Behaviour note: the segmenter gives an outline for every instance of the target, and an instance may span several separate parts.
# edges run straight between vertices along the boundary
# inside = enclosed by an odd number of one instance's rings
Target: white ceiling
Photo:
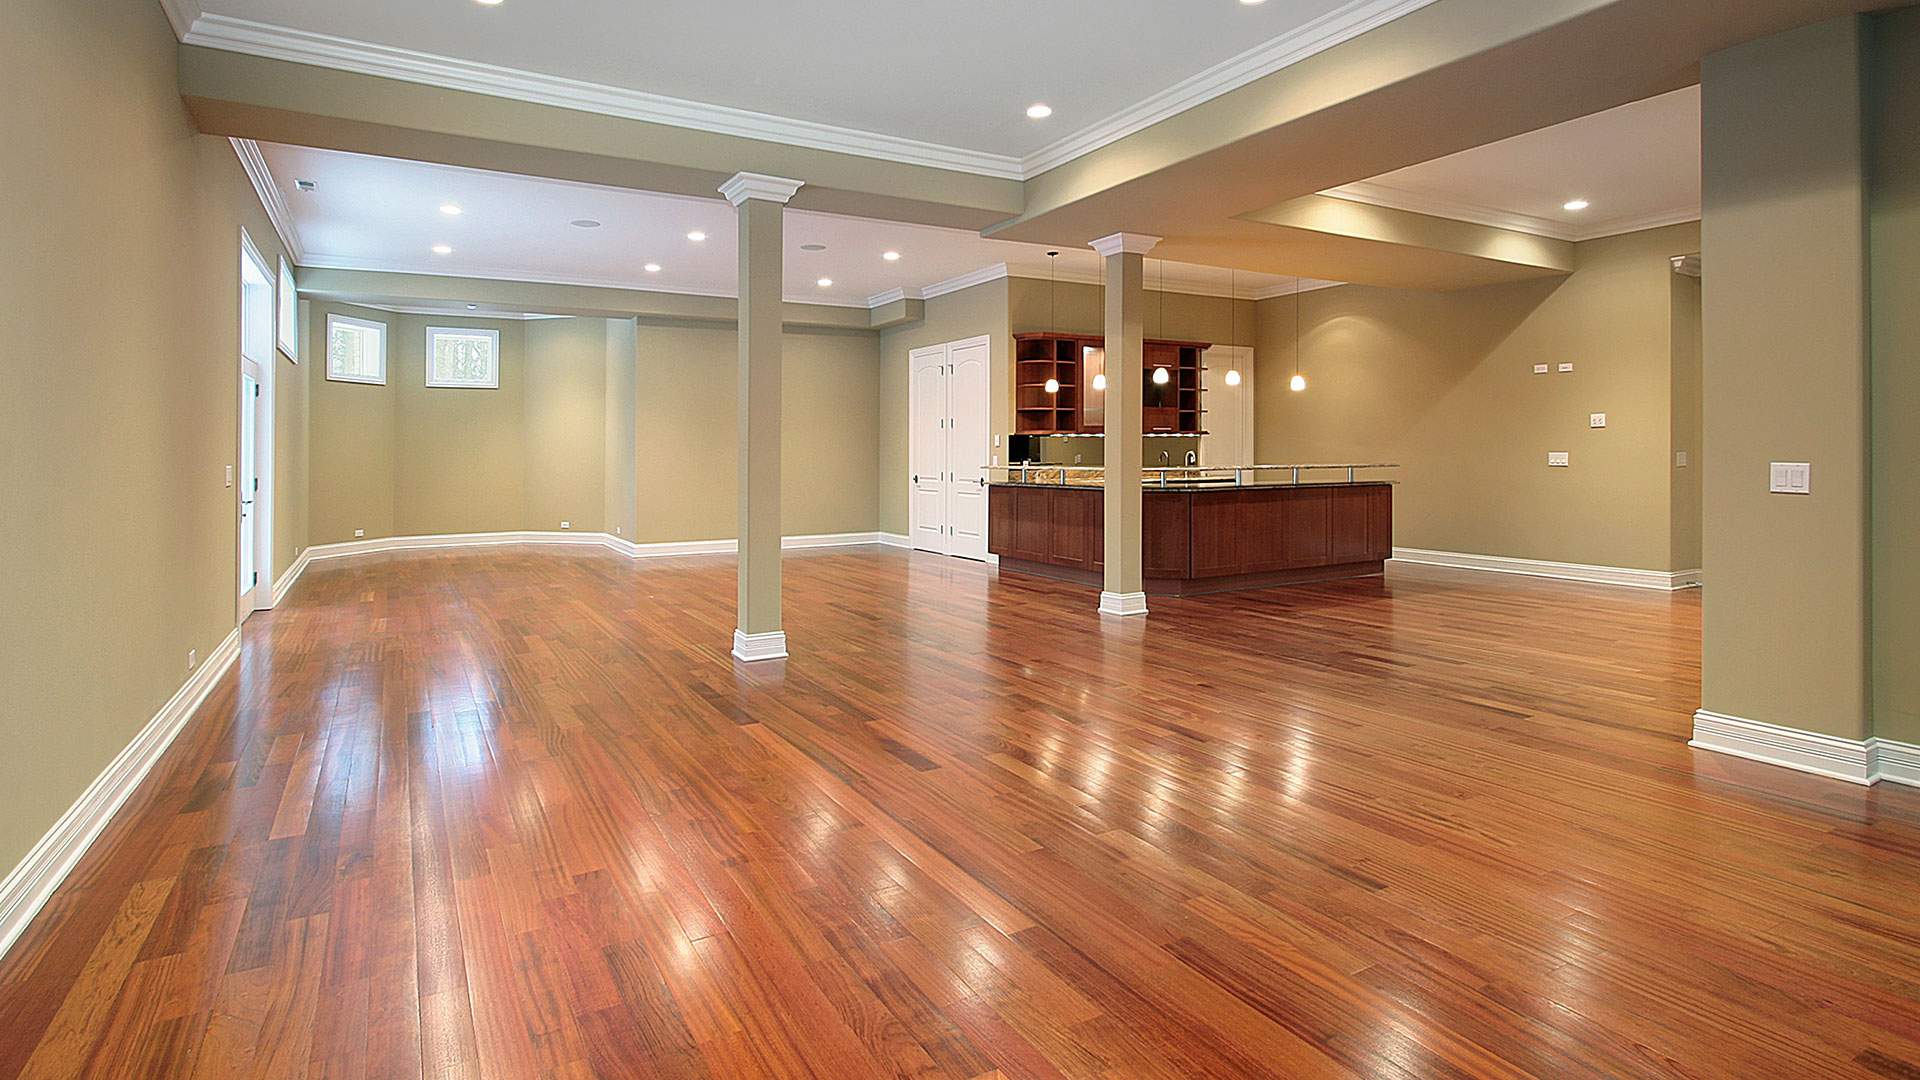
[[[828,5],[769,0],[504,0],[494,7],[466,0],[162,0],[184,41],[534,100],[581,102],[623,115],[1005,175],[1027,175],[1339,43],[1434,0],[1048,0],[960,0],[906,5],[890,0],[836,0]],[[1053,107],[1050,119],[1030,120],[1024,110],[1038,101]]]
[[[1344,198],[1577,241],[1700,218],[1700,88],[1694,86],[1416,165],[1324,193]],[[1583,211],[1565,211],[1564,203],[1585,198],[1591,205]]]
[[[721,199],[698,199],[277,144],[259,144],[274,189],[288,210],[300,265],[615,287],[699,295],[736,296],[737,258],[734,210]],[[794,210],[786,214],[786,294],[793,301],[868,308],[894,290],[934,295],[975,275],[991,276],[1002,263],[1013,276],[1046,278],[1052,269],[1044,246],[982,238],[973,232]],[[1226,296],[1231,285],[1244,297],[1272,295],[1294,288],[1291,277],[1167,263],[1164,280],[1179,291]],[[1098,281],[1101,261],[1091,249],[1062,250],[1057,269],[1060,280]],[[1149,258],[1149,282],[1157,285],[1162,266]],[[444,203],[461,207],[458,217],[440,212]],[[580,219],[600,221],[596,229],[570,225]],[[431,251],[439,243],[454,249],[444,257]],[[312,192],[298,190],[299,180],[313,180]],[[708,235],[701,243],[687,238],[696,229]],[[884,259],[886,251],[900,251],[898,262]]]

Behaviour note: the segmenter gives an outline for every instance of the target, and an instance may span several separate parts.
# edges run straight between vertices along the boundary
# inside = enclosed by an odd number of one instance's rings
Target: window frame
[[[427,326],[424,373],[426,388],[463,389],[499,389],[501,371],[500,330],[492,328],[449,326]],[[437,381],[435,377],[435,338],[443,334],[470,337],[485,337],[491,340],[491,380],[487,382],[453,381]]]
[[[389,327],[387,323],[329,312],[327,316],[327,333],[325,353],[325,376],[326,380],[365,385],[386,385],[389,361]],[[370,377],[336,374],[332,364],[332,352],[331,343],[336,324],[356,329],[376,331],[378,338],[379,373],[377,377]]]

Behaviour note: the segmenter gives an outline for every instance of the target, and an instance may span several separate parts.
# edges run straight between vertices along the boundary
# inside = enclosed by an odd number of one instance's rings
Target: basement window
[[[437,327],[427,329],[427,363],[426,382],[427,387],[464,388],[499,388],[499,332],[495,330]]]
[[[386,383],[386,350],[387,328],[385,324],[329,313],[327,321],[327,363],[326,378],[330,380],[381,385]]]

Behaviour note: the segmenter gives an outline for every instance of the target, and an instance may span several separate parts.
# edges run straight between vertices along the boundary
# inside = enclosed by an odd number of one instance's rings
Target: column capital
[[[1090,245],[1101,257],[1109,257],[1121,253],[1146,254],[1164,238],[1145,234],[1119,232],[1103,238],[1092,241]]]
[[[750,198],[786,204],[805,182],[801,181],[741,171],[721,185],[718,190],[736,208]]]

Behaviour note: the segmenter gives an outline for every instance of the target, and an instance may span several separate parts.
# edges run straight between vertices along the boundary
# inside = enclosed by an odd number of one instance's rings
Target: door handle
[[[912,482],[916,484],[921,481],[917,473],[912,476]]]

